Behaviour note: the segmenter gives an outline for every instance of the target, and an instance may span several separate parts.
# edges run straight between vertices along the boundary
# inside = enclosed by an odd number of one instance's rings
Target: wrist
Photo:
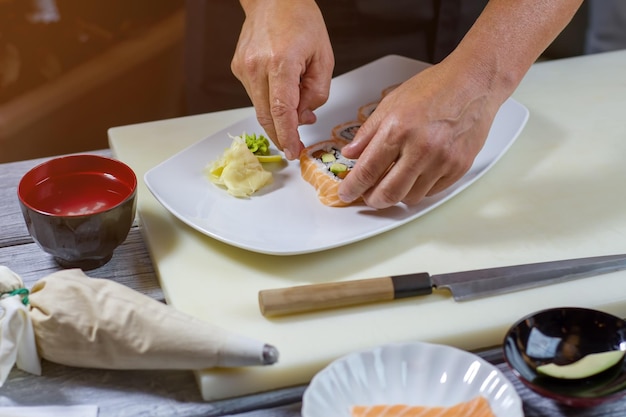
[[[465,74],[462,78],[463,84],[456,87],[469,90],[474,90],[481,95],[487,95],[499,105],[508,99],[520,83],[529,66],[512,64],[506,57],[496,53],[489,52],[479,56],[475,51],[485,50],[485,48],[475,48],[471,46],[464,47],[460,46],[441,63],[452,69],[453,73],[462,69],[461,73]]]

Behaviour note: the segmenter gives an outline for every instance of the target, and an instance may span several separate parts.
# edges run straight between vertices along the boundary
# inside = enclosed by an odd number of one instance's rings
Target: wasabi
[[[272,162],[279,162],[282,160],[282,156],[278,154],[271,154],[269,149],[270,143],[268,138],[263,135],[258,135],[254,134],[250,135],[244,132],[241,136],[238,136],[243,140],[245,140],[246,145],[251,152],[256,156],[259,161],[263,163]]]
[[[254,134],[250,135],[245,133],[242,136],[245,140],[247,146],[253,154],[257,155],[266,156],[270,154],[269,148],[270,144],[268,139],[263,135],[258,135]]]

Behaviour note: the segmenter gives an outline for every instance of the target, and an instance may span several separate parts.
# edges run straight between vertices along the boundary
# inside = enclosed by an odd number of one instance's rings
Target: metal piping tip
[[[266,343],[263,347],[262,356],[262,364],[265,365],[269,365],[273,364],[277,362],[279,357],[279,352],[277,348],[271,345],[267,344]]]

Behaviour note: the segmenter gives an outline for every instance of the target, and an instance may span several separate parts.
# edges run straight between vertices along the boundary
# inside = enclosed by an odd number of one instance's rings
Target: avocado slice
[[[329,168],[331,172],[337,175],[337,174],[345,172],[349,169],[348,168],[345,164],[341,163],[333,163]]]
[[[612,351],[590,354],[573,363],[565,365],[559,365],[552,363],[539,366],[536,369],[538,373],[555,378],[564,379],[580,379],[589,377],[605,371],[615,365],[623,359],[625,355],[624,351],[617,350]]]

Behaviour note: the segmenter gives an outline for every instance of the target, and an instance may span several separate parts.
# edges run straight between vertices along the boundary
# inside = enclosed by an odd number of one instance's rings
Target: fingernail
[[[349,194],[343,193],[341,191],[338,193],[340,200],[341,200],[346,203],[349,203],[353,201],[354,200]]]
[[[284,151],[286,158],[290,160],[293,160],[294,158],[293,152],[288,148],[287,147]]]

